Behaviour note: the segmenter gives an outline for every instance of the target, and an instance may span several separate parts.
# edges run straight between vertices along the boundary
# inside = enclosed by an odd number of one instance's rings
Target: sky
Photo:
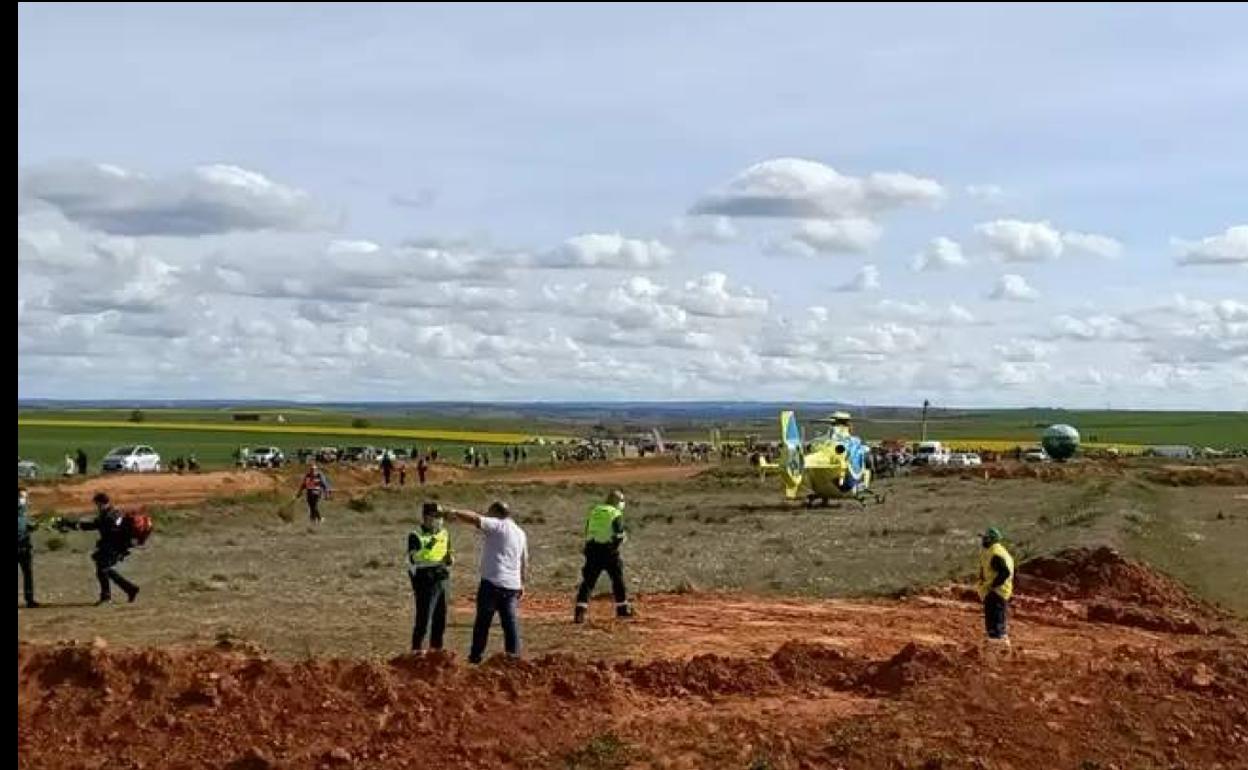
[[[302,400],[816,400],[854,403],[1248,410],[1248,5],[572,5],[63,5],[19,4],[18,398],[276,398]]]

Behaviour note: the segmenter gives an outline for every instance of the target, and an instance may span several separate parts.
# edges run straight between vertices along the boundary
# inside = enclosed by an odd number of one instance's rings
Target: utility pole
[[[928,412],[930,405],[930,401],[925,399],[923,406],[921,428],[921,441],[927,441],[927,422]]]

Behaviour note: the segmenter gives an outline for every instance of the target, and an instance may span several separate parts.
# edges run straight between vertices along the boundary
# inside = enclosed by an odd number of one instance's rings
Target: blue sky
[[[147,5],[19,6],[19,386],[21,397],[561,398],[816,398],[902,402],[1248,408],[1248,52],[1244,6],[572,6],[167,6]],[[915,255],[930,249],[952,258],[915,269]]]

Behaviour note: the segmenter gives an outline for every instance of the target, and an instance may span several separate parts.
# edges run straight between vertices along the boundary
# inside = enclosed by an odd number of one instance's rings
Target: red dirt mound
[[[1030,559],[1019,566],[1015,591],[1031,595],[1041,594],[1061,599],[1090,600],[1110,600],[1152,607],[1200,612],[1209,612],[1209,608],[1193,596],[1189,590],[1176,581],[1139,562],[1128,559],[1112,548],[1103,546],[1095,549],[1080,548],[1064,550],[1051,556],[1043,556]]]
[[[390,662],[313,660],[292,664],[217,649],[158,653],[74,646],[18,648],[18,750],[23,768],[231,768],[235,770],[416,767],[469,768],[775,767],[907,768],[1200,767],[1240,768],[1248,737],[1248,648],[1240,637],[1212,646],[1178,647],[1159,637],[1146,655],[1138,645],[1105,646],[1076,666],[1058,649],[991,660],[969,648],[910,643],[886,660],[870,662],[822,645],[790,642],[768,658],[699,657],[686,662],[606,663],[556,655],[523,662],[496,658],[479,667],[459,666],[454,655],[402,656]]]

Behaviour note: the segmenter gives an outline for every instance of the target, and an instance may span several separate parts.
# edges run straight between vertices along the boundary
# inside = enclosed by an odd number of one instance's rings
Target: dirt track
[[[977,607],[953,598],[959,591],[895,602],[777,600],[735,595],[695,594],[645,597],[642,617],[626,625],[609,618],[609,605],[595,605],[589,627],[567,629],[568,643],[621,633],[632,641],[616,656],[594,662],[565,654],[467,667],[450,655],[402,656],[387,663],[339,660],[283,663],[250,649],[112,651],[102,646],[18,646],[19,754],[27,767],[410,767],[436,761],[437,767],[634,767],[1053,768],[1242,767],[1248,736],[1248,637],[1168,580],[1107,551],[1069,553],[1019,578],[1032,581],[1031,595],[1017,607],[1012,655],[986,654],[980,644]],[[566,617],[566,600],[535,598],[524,603],[531,623]],[[1099,606],[1127,608],[1109,623],[1087,622]],[[1159,616],[1175,622],[1167,632],[1138,627]]]
[[[95,492],[103,491],[125,505],[170,506],[190,505],[207,499],[295,489],[299,470],[288,468],[280,471],[249,470],[190,473],[113,474],[77,481],[58,481],[33,487],[30,495],[37,508],[45,510],[87,509]],[[439,464],[430,469],[429,482],[434,484],[448,481],[540,483],[581,482],[607,484],[621,484],[684,480],[706,469],[705,465],[674,465],[659,463],[611,462],[553,468],[526,467],[490,472],[480,472],[453,465]],[[354,491],[380,485],[380,473],[373,469],[364,467],[332,466],[327,469],[336,491]],[[408,485],[415,483],[415,471],[409,471]]]

